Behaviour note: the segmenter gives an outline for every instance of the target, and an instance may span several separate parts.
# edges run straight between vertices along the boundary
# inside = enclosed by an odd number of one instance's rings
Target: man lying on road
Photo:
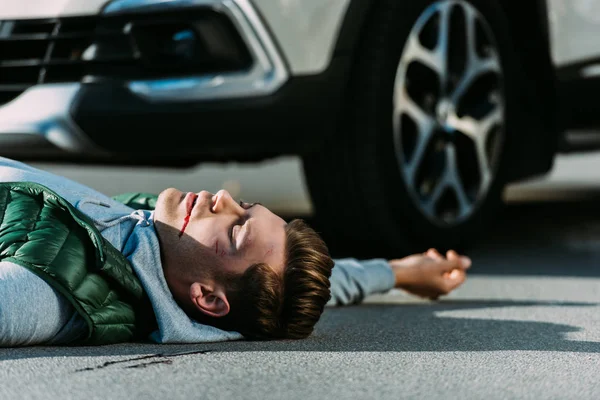
[[[172,188],[164,190],[159,196],[127,195],[111,198],[86,186],[13,160],[0,157],[0,346],[103,344],[149,339],[158,343],[186,343],[249,339],[305,338],[311,334],[326,305],[356,304],[369,295],[399,288],[418,296],[434,299],[451,291],[464,282],[471,260],[450,250],[445,257],[434,250],[395,260],[376,259],[360,261],[352,258],[332,260],[326,246],[317,233],[301,220],[285,221],[261,205],[234,201],[227,191],[184,193]]]

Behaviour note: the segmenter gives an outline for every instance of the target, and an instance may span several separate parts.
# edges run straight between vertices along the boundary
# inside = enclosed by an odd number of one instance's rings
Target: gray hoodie
[[[0,157],[0,181],[29,181],[43,184],[56,192],[91,218],[104,237],[114,246],[121,251],[130,262],[150,298],[158,323],[158,330],[151,334],[150,339],[159,343],[188,343],[236,340],[244,338],[237,332],[227,332],[191,320],[176,303],[168,288],[162,269],[158,239],[154,227],[153,212],[142,210],[136,211],[91,188],[68,179],[13,160]],[[393,287],[394,277],[391,269],[385,260],[377,259],[362,261],[351,259],[335,260],[331,281],[332,298],[329,305],[343,305],[357,303],[370,294],[388,291]],[[72,326],[82,326],[71,321]]]

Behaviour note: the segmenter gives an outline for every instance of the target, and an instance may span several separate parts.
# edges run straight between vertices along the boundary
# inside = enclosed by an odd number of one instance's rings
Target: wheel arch
[[[509,27],[515,52],[519,59],[524,79],[530,83],[527,94],[531,110],[539,118],[533,118],[523,131],[528,133],[519,147],[515,152],[517,162],[516,167],[510,177],[513,181],[548,172],[552,168],[554,157],[558,148],[559,141],[564,130],[564,125],[558,105],[557,90],[557,80],[551,57],[551,47],[549,32],[549,21],[547,0],[541,0],[518,2],[507,0],[502,0],[500,4],[509,19]]]

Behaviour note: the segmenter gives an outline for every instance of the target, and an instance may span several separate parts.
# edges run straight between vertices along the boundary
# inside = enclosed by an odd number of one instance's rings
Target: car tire
[[[402,1],[380,0],[373,6],[357,48],[339,127],[320,152],[303,158],[305,177],[314,208],[315,223],[332,248],[358,257],[382,256],[395,257],[431,248],[465,250],[484,234],[502,207],[502,193],[507,180],[507,167],[513,160],[512,151],[520,135],[525,135],[522,122],[526,117],[520,93],[527,84],[519,69],[506,16],[497,1],[485,0]]]

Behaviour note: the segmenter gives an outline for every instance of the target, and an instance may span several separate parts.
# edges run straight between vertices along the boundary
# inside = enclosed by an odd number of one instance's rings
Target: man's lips
[[[186,195],[185,200],[187,214],[185,214],[189,216],[191,214],[194,204],[194,203],[198,197],[198,195],[190,192]]]

